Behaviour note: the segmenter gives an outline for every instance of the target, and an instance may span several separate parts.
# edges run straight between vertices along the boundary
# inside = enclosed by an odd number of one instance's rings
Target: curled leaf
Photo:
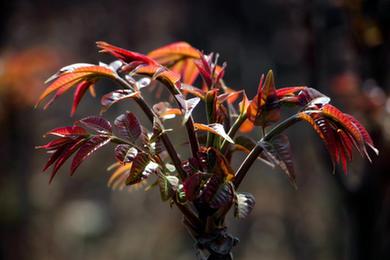
[[[108,110],[112,105],[120,101],[122,101],[126,99],[137,98],[139,95],[139,93],[128,89],[119,89],[121,90],[116,90],[109,93],[105,95],[101,98],[102,112],[104,112]]]

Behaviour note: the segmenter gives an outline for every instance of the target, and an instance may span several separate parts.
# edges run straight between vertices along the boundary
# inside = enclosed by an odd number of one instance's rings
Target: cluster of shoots
[[[49,78],[50,84],[39,99],[38,104],[52,94],[52,99],[46,102],[45,109],[64,93],[74,89],[74,96],[71,114],[74,114],[83,96],[89,91],[93,96],[95,83],[103,78],[111,80],[117,89],[101,97],[102,113],[118,102],[135,102],[150,122],[146,125],[141,124],[138,117],[132,111],[125,111],[111,123],[101,116],[89,116],[76,121],[74,125],[54,129],[45,134],[55,139],[37,148],[45,149],[50,156],[43,170],[52,167],[50,181],[54,178],[63,164],[71,157],[70,174],[74,174],[83,161],[108,143],[114,144],[112,174],[108,182],[109,186],[120,189],[133,185],[146,184],[148,189],[159,188],[162,200],[176,206],[183,213],[185,225],[198,244],[198,248],[212,255],[227,256],[237,240],[225,232],[225,216],[232,209],[236,218],[244,218],[249,215],[256,201],[250,193],[238,191],[241,183],[253,163],[258,159],[274,167],[280,167],[294,186],[295,178],[292,156],[288,137],[282,132],[298,122],[307,122],[323,141],[335,169],[339,164],[346,173],[348,162],[352,159],[353,149],[369,159],[369,149],[378,153],[368,132],[353,116],[344,113],[329,103],[331,99],[314,89],[303,86],[276,88],[272,70],[261,76],[257,94],[249,100],[244,90],[234,90],[224,80],[226,64],[218,65],[218,56],[212,53],[207,55],[184,42],[175,43],[156,49],[145,55],[120,48],[104,42],[96,42],[100,51],[112,55],[115,60],[109,64],[99,63],[98,65],[82,63],[66,66]],[[189,158],[183,158],[171,141],[173,135],[164,126],[164,121],[177,117],[183,126],[173,131],[186,131]],[[160,102],[150,105],[144,99],[144,89],[151,88],[166,88],[175,102]],[[195,123],[192,112],[202,104],[205,108],[207,121]],[[234,170],[230,161],[236,152],[246,154],[246,159]],[[260,140],[253,140],[247,134],[251,131],[259,131]],[[281,110],[295,107],[289,116],[282,118]]]

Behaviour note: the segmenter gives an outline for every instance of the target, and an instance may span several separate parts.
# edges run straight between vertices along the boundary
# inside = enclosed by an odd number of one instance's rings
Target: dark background
[[[201,1],[170,0],[166,1],[106,1],[86,0],[82,1],[16,0],[0,2],[0,259],[194,259],[193,244],[180,222],[180,217],[176,209],[160,202],[157,190],[144,193],[142,189],[130,193],[111,190],[105,186],[110,173],[105,170],[114,159],[110,148],[103,149],[82,166],[74,177],[68,178],[65,167],[52,184],[48,185],[48,176],[40,173],[46,157],[42,151],[35,151],[33,146],[45,143],[41,134],[52,128],[67,124],[86,115],[99,113],[98,99],[86,98],[73,119],[69,117],[71,98],[68,94],[47,111],[33,110],[33,105],[44,86],[43,81],[60,67],[77,62],[109,61],[107,56],[96,53],[95,41],[102,40],[136,51],[145,52],[171,42],[183,40],[206,52],[219,52],[228,65],[226,81],[234,89],[244,88],[251,98],[255,93],[260,75],[271,68],[275,71],[277,86],[306,85],[317,88],[332,98],[333,102],[362,121],[372,134],[381,155],[370,165],[356,156],[347,177],[338,172],[332,176],[328,155],[313,131],[303,124],[289,131],[295,159],[299,190],[295,191],[281,172],[256,163],[240,189],[254,193],[258,202],[248,220],[229,220],[231,231],[242,239],[234,253],[237,259],[366,259],[390,259],[390,181],[389,177],[390,103],[388,96],[390,87],[390,0],[327,0]],[[125,109],[134,109],[132,105],[122,104],[106,115],[112,118]],[[104,82],[98,86],[98,95],[111,87]],[[179,143],[184,140],[179,133],[174,139]],[[244,158],[234,159],[234,168]]]

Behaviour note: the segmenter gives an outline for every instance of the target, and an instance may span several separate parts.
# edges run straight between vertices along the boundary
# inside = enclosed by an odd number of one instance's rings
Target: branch
[[[245,114],[239,116],[233,124],[228,133],[229,137],[231,137],[233,140],[235,136],[235,135],[243,123],[247,118],[246,113],[243,113]],[[225,153],[227,148],[228,148],[229,144],[225,139],[222,143],[221,150],[221,151],[223,154]]]
[[[173,145],[168,136],[164,131],[160,136],[163,143],[173,163],[181,178],[184,178],[186,175],[186,173],[182,167],[181,161]],[[140,97],[135,99],[137,103],[146,115],[153,125],[153,121],[156,120],[162,125],[162,124],[159,118],[147,104],[144,99]],[[131,85],[126,81],[120,77],[117,77],[118,82],[123,86],[127,88],[133,89]]]
[[[262,151],[263,151],[262,142],[271,140],[289,127],[299,121],[297,114],[296,114],[286,119],[286,120],[280,123],[272,129],[259,141],[257,143],[250,153],[245,159],[237,171],[235,175],[235,178],[233,182],[236,190],[239,186],[246,175],[248,171]]]

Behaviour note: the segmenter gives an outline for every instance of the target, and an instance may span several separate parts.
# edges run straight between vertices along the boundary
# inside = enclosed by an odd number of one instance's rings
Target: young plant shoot
[[[76,121],[74,125],[56,128],[45,134],[54,138],[46,144],[38,147],[47,151],[50,157],[43,170],[51,168],[50,183],[63,164],[72,157],[70,167],[70,175],[74,174],[83,161],[104,146],[113,144],[113,172],[108,181],[108,186],[117,189],[148,182],[148,188],[159,189],[162,200],[176,206],[184,216],[184,224],[196,242],[199,259],[232,259],[232,249],[239,240],[227,232],[225,217],[231,209],[237,218],[244,218],[248,216],[255,204],[255,198],[249,193],[240,191],[240,185],[251,167],[257,159],[270,165],[280,167],[286,175],[291,184],[295,186],[295,175],[289,140],[283,131],[301,122],[308,123],[322,140],[330,155],[334,170],[339,164],[346,174],[354,149],[370,160],[370,153],[379,154],[368,132],[353,116],[344,113],[330,104],[331,99],[311,87],[299,86],[276,88],[272,70],[261,76],[256,95],[249,100],[244,90],[233,90],[224,80],[226,64],[218,65],[218,54],[211,53],[207,55],[185,42],[174,43],[154,50],[146,55],[126,50],[104,42],[96,42],[101,52],[111,55],[114,60],[109,64],[99,63],[98,65],[83,63],[72,64],[61,69],[48,80],[49,85],[40,97],[37,105],[52,96],[45,104],[45,109],[64,93],[74,89],[74,96],[71,111],[72,116],[84,95],[89,91],[93,96],[95,83],[104,78],[110,80],[117,89],[101,97],[101,112],[106,111],[118,102],[135,102],[144,114],[136,116],[132,111],[124,111],[112,123],[100,116],[89,116]],[[172,131],[185,131],[190,158],[184,158],[172,142],[172,136],[164,126],[164,121],[177,117],[184,126]],[[169,103],[160,100],[154,105],[148,104],[144,98],[147,88],[166,88],[174,101]],[[231,160],[236,152],[244,152],[246,157],[237,169],[232,168]],[[192,113],[203,104],[207,121],[195,122]],[[261,138],[257,140],[252,139],[246,134],[254,129]],[[280,112],[284,109],[292,109],[292,114],[285,119]],[[138,116],[143,116],[151,122],[143,126]]]

